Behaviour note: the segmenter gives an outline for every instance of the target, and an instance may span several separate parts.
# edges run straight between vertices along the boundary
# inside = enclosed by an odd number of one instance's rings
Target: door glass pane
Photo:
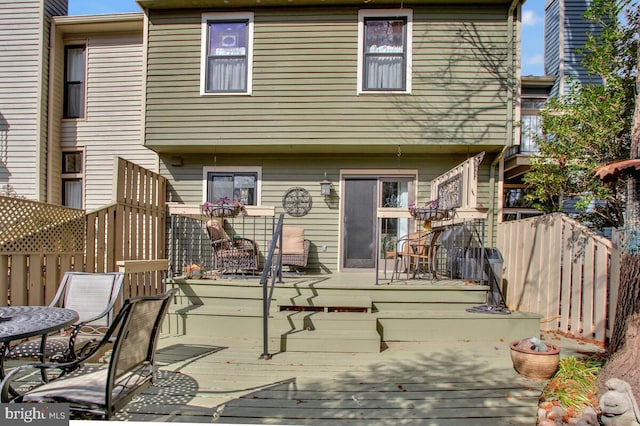
[[[395,180],[384,180],[382,183],[382,188],[380,204],[381,207],[397,208],[408,208],[409,202],[409,188],[410,180],[406,178]],[[384,257],[385,251],[394,251],[397,240],[409,232],[409,219],[405,218],[384,218],[381,222],[381,239],[380,243],[381,251],[381,256]]]

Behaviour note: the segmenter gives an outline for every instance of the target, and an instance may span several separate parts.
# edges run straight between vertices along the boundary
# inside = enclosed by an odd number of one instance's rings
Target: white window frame
[[[201,59],[200,82],[200,94],[204,96],[223,96],[236,95],[244,96],[252,94],[253,55],[254,35],[254,14],[251,12],[231,12],[229,13],[205,13],[201,15]],[[246,92],[206,92],[208,38],[209,22],[219,22],[230,21],[248,21],[247,62],[247,73]]]
[[[357,94],[383,94],[396,93],[411,94],[412,88],[412,39],[413,13],[412,9],[368,9],[366,10],[359,10],[358,15],[358,46],[357,69]],[[365,31],[364,22],[366,18],[406,18],[406,83],[405,90],[363,90],[364,60],[364,33]]]
[[[261,206],[262,180],[262,167],[223,166],[214,166],[212,167],[203,167],[202,184],[202,204],[207,200],[207,179],[208,173],[254,173],[257,175],[256,188],[256,206]]]

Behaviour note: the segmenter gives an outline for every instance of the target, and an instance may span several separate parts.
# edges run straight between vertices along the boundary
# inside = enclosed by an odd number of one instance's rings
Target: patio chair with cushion
[[[79,321],[68,330],[63,330],[53,335],[43,336],[39,339],[24,341],[11,347],[6,357],[7,359],[30,358],[37,358],[41,361],[49,360],[62,361],[70,361],[83,354],[89,352],[110,326],[113,320],[115,307],[118,302],[122,303],[122,289],[124,276],[121,272],[105,273],[66,272],[54,298],[50,305],[62,307],[74,310],[79,314]]]
[[[310,241],[305,238],[305,231],[303,227],[283,225],[282,230],[282,265],[285,266],[301,267],[303,268],[307,266],[310,247]],[[274,264],[278,262],[279,246],[279,241],[274,254],[273,261]]]
[[[235,273],[247,271],[256,271],[258,268],[258,245],[252,240],[247,238],[237,237],[230,238],[224,229],[223,223],[215,219],[211,219],[205,224],[210,238],[214,253],[216,267],[220,272],[227,273]]]
[[[137,395],[149,386],[153,381],[155,365],[154,358],[160,330],[170,304],[177,289],[173,289],[160,296],[144,296],[126,300],[118,314],[100,342],[90,353],[73,361],[64,363],[42,363],[26,364],[12,370],[0,384],[0,401],[4,403],[11,401],[21,403],[69,403],[70,414],[75,418],[95,417],[107,420],[124,407]],[[33,380],[28,373],[35,369],[45,370],[58,369],[64,373],[55,379],[32,388]],[[90,364],[86,362],[105,345],[113,340],[113,346],[108,364]],[[11,400],[9,390],[11,386],[19,391],[26,387],[30,389]]]

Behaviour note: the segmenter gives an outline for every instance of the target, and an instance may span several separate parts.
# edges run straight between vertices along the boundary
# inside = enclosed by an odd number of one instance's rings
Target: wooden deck
[[[524,379],[513,370],[507,342],[392,343],[379,353],[277,353],[269,360],[258,359],[263,349],[261,341],[241,340],[203,341],[201,337],[162,337],[158,350],[159,377],[155,385],[118,415],[118,420],[141,421],[253,424],[344,425],[399,425],[404,424],[427,425],[535,425],[538,400],[544,382]]]

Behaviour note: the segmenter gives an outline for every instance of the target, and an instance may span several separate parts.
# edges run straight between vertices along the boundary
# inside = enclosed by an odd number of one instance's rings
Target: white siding
[[[143,70],[143,56],[142,33],[125,35],[112,34],[96,36],[84,37],[87,42],[87,106],[85,119],[77,120],[62,120],[61,148],[81,147],[85,149],[85,209],[93,210],[111,202],[114,158],[118,156],[151,170],[157,170],[156,154],[142,146]],[[82,39],[78,35],[74,35],[74,40]]]
[[[32,199],[37,199],[36,188],[37,167],[36,162],[37,125],[39,96],[38,89],[40,50],[40,14],[41,2],[37,0],[23,0],[10,2],[0,2],[0,97],[0,191],[8,184],[20,195]]]

